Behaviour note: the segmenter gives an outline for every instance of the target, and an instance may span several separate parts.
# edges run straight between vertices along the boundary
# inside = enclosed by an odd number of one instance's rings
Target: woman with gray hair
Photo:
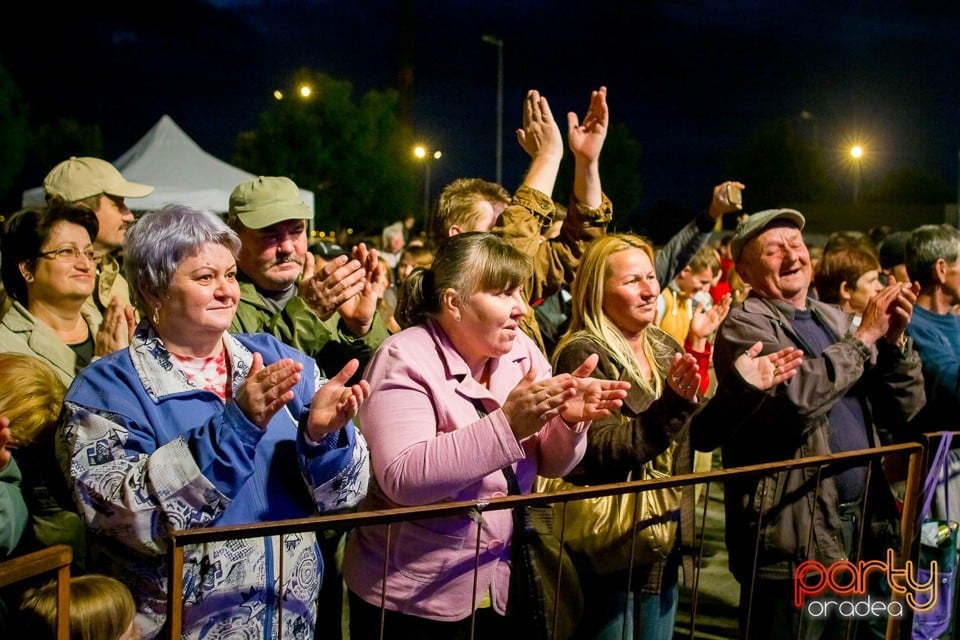
[[[145,639],[157,636],[164,621],[167,597],[166,536],[173,530],[297,518],[357,505],[366,492],[368,461],[367,446],[351,421],[370,390],[365,382],[350,387],[344,383],[359,367],[355,359],[324,384],[313,359],[265,334],[228,334],[239,300],[236,259],[240,243],[235,233],[214,214],[178,205],[143,215],[127,233],[124,246],[124,268],[142,318],[130,346],[94,362],[81,372],[67,394],[58,437],[58,457],[74,489],[75,499],[100,545],[106,564],[95,568],[107,574],[128,576]],[[314,535],[304,534],[285,538],[254,538],[187,548],[183,591],[184,613],[183,638],[217,638],[228,632],[247,637],[276,638],[281,624],[284,638],[313,638],[317,595],[322,579],[322,560]]]

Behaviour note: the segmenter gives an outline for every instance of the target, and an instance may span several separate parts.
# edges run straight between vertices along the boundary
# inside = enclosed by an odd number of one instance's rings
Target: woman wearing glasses
[[[109,307],[103,317],[91,301],[100,254],[94,251],[92,241],[97,236],[98,226],[96,215],[88,208],[62,204],[46,209],[27,209],[16,212],[6,222],[2,239],[2,283],[13,304],[0,321],[0,352],[16,352],[35,356],[53,367],[65,384],[69,385],[78,370],[94,359],[126,345],[129,340],[128,322],[119,307]]]

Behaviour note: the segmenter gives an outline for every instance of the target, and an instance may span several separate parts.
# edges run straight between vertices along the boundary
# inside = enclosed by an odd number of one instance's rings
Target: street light
[[[858,203],[861,177],[861,162],[864,152],[863,146],[856,144],[850,148],[850,153],[854,166],[854,178],[853,201],[854,205]]]
[[[502,39],[489,35],[482,35],[482,41],[497,48],[497,109],[496,132],[496,184],[502,184],[503,144],[503,47],[504,44]]]
[[[309,99],[313,92],[313,88],[309,84],[303,83],[296,89],[296,94],[300,96],[301,99]],[[278,101],[285,99],[286,95],[281,89],[274,89],[272,96]]]
[[[424,167],[424,188],[423,197],[424,221],[426,222],[429,215],[430,205],[430,183],[431,161],[438,159],[442,156],[442,151],[436,150],[431,153],[427,148],[422,145],[417,145],[413,151],[415,157],[423,163]]]

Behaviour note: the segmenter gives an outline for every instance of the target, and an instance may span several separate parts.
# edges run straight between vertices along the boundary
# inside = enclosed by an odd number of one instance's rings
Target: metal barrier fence
[[[56,593],[57,610],[56,625],[56,640],[70,640],[70,567],[72,560],[72,549],[65,545],[56,545],[5,561],[0,563],[0,588],[23,583],[46,574],[55,574],[57,586]]]
[[[240,526],[216,527],[178,531],[171,535],[168,548],[168,614],[166,638],[180,638],[183,624],[184,551],[187,546],[213,542],[257,537],[278,536],[282,546],[284,536],[306,532],[343,531],[370,525],[385,525],[389,528],[398,523],[429,518],[466,515],[533,505],[564,504],[560,517],[562,523],[569,501],[612,495],[623,495],[669,487],[680,487],[703,484],[707,495],[712,483],[772,474],[786,470],[815,467],[820,475],[832,467],[875,461],[898,461],[901,469],[905,469],[903,495],[900,558],[911,558],[915,532],[911,525],[916,519],[922,478],[926,472],[932,439],[938,434],[926,434],[926,444],[910,443],[886,446],[873,449],[675,476],[663,479],[626,482],[573,489],[544,494],[512,495],[480,502],[472,501],[339,514]],[[71,557],[69,547],[57,546],[0,563],[0,587],[18,583],[48,572],[56,571],[58,584],[58,638],[68,638],[69,577]],[[699,571],[703,556],[703,537],[707,506],[705,502],[695,524],[695,573],[690,604],[688,638],[696,638]],[[890,617],[886,639],[893,640],[900,637],[902,620]],[[278,614],[278,631],[282,638],[282,615]],[[283,594],[283,583],[277,586],[277,594]],[[625,590],[631,588],[629,571]],[[478,518],[477,534],[479,542],[480,526]],[[278,613],[282,608],[282,602],[278,602]],[[282,564],[277,573],[283,575]]]
[[[453,516],[533,505],[561,503],[565,505],[573,500],[610,495],[620,495],[662,488],[704,484],[708,494],[711,483],[753,476],[768,475],[790,469],[817,467],[819,473],[835,465],[842,466],[857,462],[866,463],[886,457],[908,458],[902,515],[902,547],[898,551],[901,558],[908,558],[913,544],[914,530],[905,524],[914,521],[920,484],[924,471],[926,448],[919,443],[907,443],[866,450],[676,476],[662,479],[601,485],[561,491],[554,493],[502,497],[480,502],[463,502],[314,517],[242,526],[221,527],[180,531],[171,536],[168,554],[168,595],[183,594],[184,546],[244,538],[270,536],[282,536],[328,529],[341,531],[368,525],[385,525],[389,526],[412,520]],[[180,637],[183,620],[182,597],[169,597],[167,637],[175,639]],[[696,593],[693,594],[689,638],[696,638]],[[898,637],[900,620],[891,618],[886,636],[891,639]],[[699,541],[698,557],[702,551],[702,532],[706,507],[696,527],[695,539]],[[277,589],[278,595],[283,593],[282,583]],[[694,578],[695,592],[699,570]],[[479,540],[480,531],[478,522],[477,535]]]

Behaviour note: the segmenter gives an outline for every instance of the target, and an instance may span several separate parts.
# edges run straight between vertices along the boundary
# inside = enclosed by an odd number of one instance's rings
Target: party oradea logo
[[[896,567],[894,550],[888,548],[885,560],[837,561],[827,565],[817,561],[805,561],[798,566],[794,575],[794,605],[811,617],[822,618],[839,616],[845,618],[901,618],[907,606],[917,614],[930,611],[936,606],[939,596],[939,569],[936,561],[931,562],[928,579],[922,581],[912,561],[905,561],[903,568]],[[891,593],[891,598],[879,599],[875,588],[870,589],[870,579],[885,579]]]

